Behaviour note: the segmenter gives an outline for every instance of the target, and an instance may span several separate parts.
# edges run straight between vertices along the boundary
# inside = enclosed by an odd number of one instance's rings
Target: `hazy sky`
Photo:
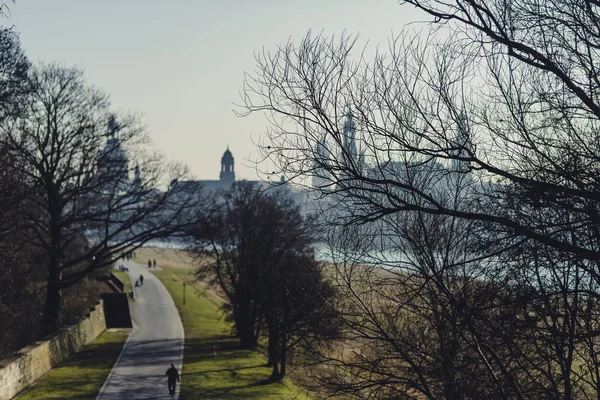
[[[386,43],[393,32],[397,35],[408,23],[425,17],[409,6],[399,6],[396,0],[253,0],[18,0],[11,6],[9,20],[19,33],[23,47],[31,61],[59,61],[65,64],[83,67],[89,82],[110,94],[114,107],[141,113],[155,145],[170,157],[188,164],[195,175],[202,179],[218,179],[221,157],[228,144],[235,158],[236,178],[256,179],[256,171],[246,160],[255,158],[257,152],[254,143],[265,130],[266,120],[260,115],[238,119],[232,112],[242,87],[243,73],[254,70],[254,52],[284,44],[291,38],[297,42],[311,29],[326,34],[359,33],[373,45]]]

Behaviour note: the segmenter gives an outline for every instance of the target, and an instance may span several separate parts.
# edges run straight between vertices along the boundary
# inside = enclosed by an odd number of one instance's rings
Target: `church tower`
[[[234,159],[228,147],[224,153],[221,160],[221,164],[220,181],[222,186],[230,186],[235,181],[234,164]]]
[[[343,126],[342,135],[342,146],[340,158],[340,162],[342,165],[339,177],[337,178],[341,181],[345,181],[351,178],[354,174],[352,171],[358,168],[358,151],[356,141],[356,127],[351,109],[349,106]]]
[[[462,111],[458,118],[457,130],[455,138],[452,140],[453,156],[464,158],[468,158],[471,151],[471,133],[466,114]],[[467,173],[470,171],[469,166],[467,161],[456,159],[452,159],[452,170],[463,173]]]
[[[332,184],[330,172],[322,166],[327,165],[327,161],[329,156],[329,152],[324,138],[317,142],[315,154],[315,158],[313,175],[312,179],[313,187],[318,189],[325,190],[330,190]]]
[[[140,170],[138,165],[136,165],[134,171],[134,178],[132,184],[133,185],[135,189],[139,190],[142,186],[142,182]]]
[[[352,113],[350,107],[349,107],[346,115],[346,119],[343,126],[343,142],[344,148],[348,155],[351,159],[355,158],[357,154],[356,141],[356,127],[354,122]]]
[[[120,143],[119,132],[120,128],[116,121],[115,116],[110,116],[107,126],[108,128],[106,145],[99,153],[96,160],[97,166],[97,173],[102,180],[117,186],[118,191],[125,191],[130,182],[129,180],[128,161],[126,154]]]

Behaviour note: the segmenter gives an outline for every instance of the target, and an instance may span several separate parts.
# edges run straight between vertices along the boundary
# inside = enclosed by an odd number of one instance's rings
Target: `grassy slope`
[[[129,334],[128,332],[104,332],[90,344],[84,347],[82,351],[76,354],[58,367],[49,372],[32,387],[19,396],[18,400],[73,399],[79,400],[88,399],[95,399],[100,389],[104,383],[121,351],[123,345]]]
[[[121,271],[113,270],[112,273],[124,283],[124,292],[128,294],[132,292],[132,284],[131,284],[129,275],[125,272]],[[128,296],[129,302],[135,301],[135,300]]]
[[[260,382],[269,377],[271,370],[265,366],[266,360],[264,356],[257,352],[237,350],[238,341],[230,333],[232,327],[221,318],[218,300],[195,290],[192,285],[187,285],[186,305],[183,305],[183,280],[193,280],[189,270],[179,269],[170,269],[162,271],[152,271],[164,283],[171,295],[179,311],[186,335],[181,393],[181,399],[305,399],[309,398],[290,382],[264,385]]]
[[[132,260],[146,266],[148,259],[157,261],[157,266],[162,267],[184,268],[188,269],[194,262],[193,258],[188,255],[184,250],[152,247],[145,247],[136,249],[136,258]]]

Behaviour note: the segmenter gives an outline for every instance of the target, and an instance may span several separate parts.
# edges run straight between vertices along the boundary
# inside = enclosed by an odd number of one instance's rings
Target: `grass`
[[[118,271],[114,270],[116,271],[111,271],[114,275],[124,283],[124,292],[128,294],[132,292],[133,290],[129,275],[126,272],[122,271]],[[131,302],[135,301],[134,299],[129,296],[128,295],[129,302]]]
[[[143,247],[135,250],[136,254],[136,258],[132,260],[146,266],[148,259],[157,261],[157,266],[161,267],[188,268],[195,263],[193,259],[186,251],[178,249],[174,249],[154,247]]]
[[[80,351],[56,368],[52,370],[30,388],[17,397],[20,400],[77,399],[75,400],[95,399],[117,359],[130,331],[121,331],[119,332],[104,332],[91,343],[87,345]]]
[[[185,331],[184,361],[180,399],[310,399],[307,395],[289,381],[267,384],[262,383],[270,376],[271,369],[265,366],[266,358],[258,352],[238,350],[238,341],[231,333],[231,325],[224,321],[219,310],[220,304],[219,300],[208,292],[197,290],[192,283],[193,277],[189,269],[167,269],[153,272],[163,283],[171,295],[178,309]],[[183,281],[188,282],[186,290],[186,305],[183,305]]]

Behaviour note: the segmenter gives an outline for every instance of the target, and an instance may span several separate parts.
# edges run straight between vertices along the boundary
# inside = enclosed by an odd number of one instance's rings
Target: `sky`
[[[18,0],[10,6],[8,18],[4,23],[13,26],[19,34],[22,46],[32,62],[58,62],[83,68],[88,81],[110,95],[114,108],[140,114],[154,145],[170,158],[187,164],[196,179],[218,179],[221,157],[228,145],[235,159],[236,179],[256,179],[258,175],[253,162],[258,154],[256,145],[267,126],[266,118],[258,113],[241,119],[234,114],[235,104],[239,102],[245,72],[252,72],[255,67],[254,53],[263,50],[273,50],[291,40],[298,43],[309,30],[330,35],[343,33],[358,34],[372,46],[386,45],[389,38],[405,29],[415,29],[414,21],[425,21],[425,16],[410,6],[399,6],[397,0],[253,0]]]

